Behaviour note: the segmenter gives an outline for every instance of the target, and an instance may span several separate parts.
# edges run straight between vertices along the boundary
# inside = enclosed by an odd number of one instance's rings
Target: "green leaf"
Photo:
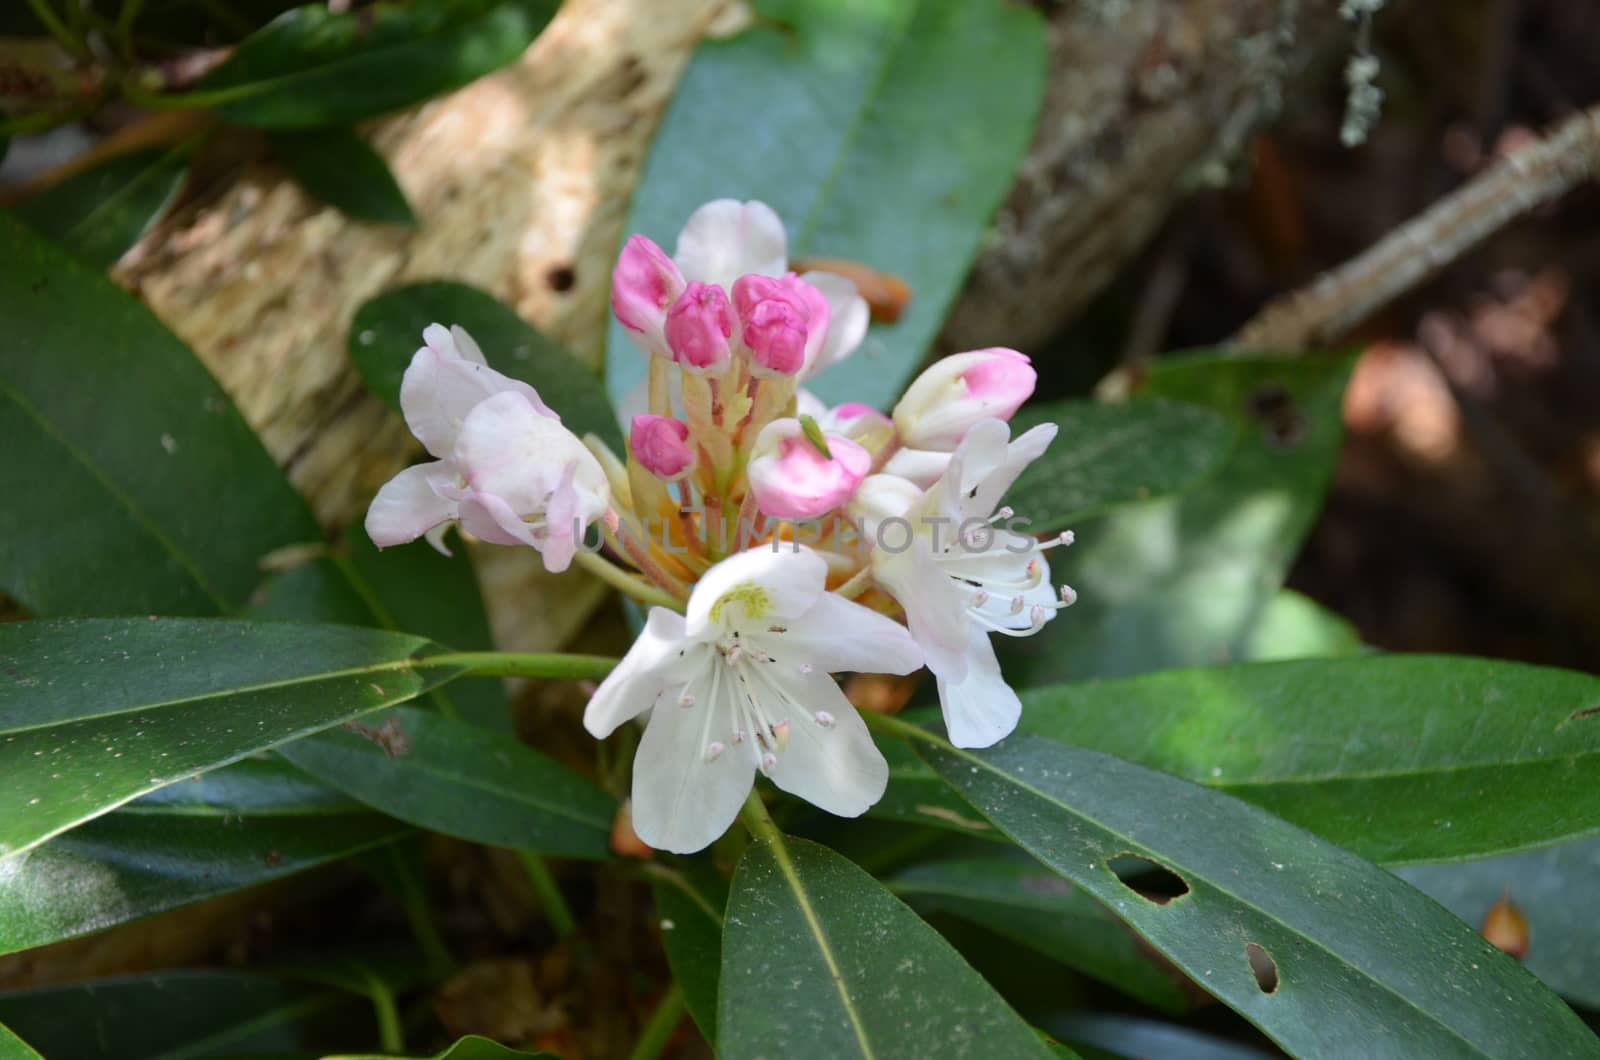
[[[354,131],[345,127],[319,130],[275,133],[268,138],[274,154],[294,178],[309,194],[353,218],[380,223],[414,226],[419,223],[385,159]]]
[[[889,766],[889,782],[884,796],[867,813],[873,817],[936,827],[979,838],[1003,840],[1003,836],[985,819],[975,812],[904,742],[897,740],[877,740],[878,745]]]
[[[481,1036],[468,1036],[462,1038],[442,1052],[434,1056],[431,1060],[524,1060],[531,1057],[556,1059],[552,1053],[530,1053],[512,1049]],[[385,1056],[378,1054],[349,1054],[328,1057],[324,1060],[389,1060]]]
[[[1514,903],[1527,919],[1530,941],[1525,966],[1548,985],[1581,1006],[1600,1011],[1600,923],[1593,910],[1595,880],[1600,878],[1600,838],[1469,863],[1407,867],[1396,870],[1397,875],[1439,902],[1474,928],[1480,927],[1491,906],[1504,897]]]
[[[1191,1007],[1180,985],[1182,977],[1159,966],[1136,937],[1095,899],[1034,861],[996,856],[935,861],[915,866],[887,881],[892,891],[922,913],[941,912],[967,920],[1112,986],[1149,1005],[1166,1012],[1180,1013]]]
[[[671,251],[676,233],[696,207],[713,198],[760,199],[774,208],[788,228],[790,257],[824,256],[854,259],[907,280],[914,296],[897,325],[874,327],[860,352],[807,384],[826,400],[889,406],[926,353],[984,238],[1030,137],[1044,82],[1045,51],[1042,21],[1036,11],[1001,0],[764,0],[756,26],[729,40],[702,42],[675,92],[652,146],[624,231],[644,233]],[[610,333],[606,382],[618,401],[644,376],[644,362],[614,323]]]
[[[596,374],[560,346],[528,325],[510,308],[487,293],[457,282],[427,282],[391,289],[360,307],[351,326],[349,345],[350,357],[370,390],[398,411],[401,377],[421,343],[422,330],[431,323],[463,326],[480,345],[491,367],[534,386],[548,406],[561,416],[563,424],[579,435],[595,433],[617,454],[625,451],[616,415]]]
[[[997,646],[1008,677],[1017,688],[1243,659],[1305,536],[1315,519],[1334,466],[1342,430],[1340,408],[1349,362],[1341,359],[1257,360],[1191,355],[1158,363],[1148,377],[1148,395],[1199,404],[1233,417],[1243,434],[1231,456],[1206,482],[1181,495],[1125,508],[1076,527],[1076,545],[1051,554],[1052,578],[1076,588],[1079,601],[1034,637]]]
[[[753,843],[739,862],[727,908],[718,1025],[719,1055],[729,1058],[941,1056],[965,1053],[1009,1057],[1050,1056],[1033,1032],[943,938],[870,876],[830,849],[803,840],[777,837]]]
[[[616,804],[613,799],[582,776],[511,737],[486,731],[419,708],[401,708],[373,721],[359,731],[333,731],[283,747],[279,753],[314,776],[389,815],[425,828],[483,843],[574,857],[606,857]]]
[[[1347,619],[1293,590],[1285,588],[1280,590],[1267,601],[1243,648],[1242,657],[1254,661],[1271,661],[1302,658],[1341,657],[1364,654],[1367,650],[1354,626]]]
[[[341,1016],[333,1033],[347,1040],[350,1023],[364,1019],[359,1002],[340,991],[289,983],[265,976],[231,971],[164,971],[142,976],[123,977],[0,993],[0,1018],[47,1057],[80,1060],[188,1060],[204,1057],[271,1053],[310,1048],[327,1037],[318,1033],[318,1020]]]
[[[1029,523],[1028,532],[1037,534],[1063,529],[1088,517],[1128,503],[1183,492],[1219,469],[1236,443],[1238,430],[1233,419],[1201,406],[1157,400],[1138,400],[1122,404],[1101,404],[1085,401],[1064,401],[1027,407],[1014,418],[1013,437],[1039,423],[1054,422],[1060,430],[1046,454],[1027,468],[1007,495],[1007,500]]]
[[[681,873],[675,870],[669,879],[658,879],[654,887],[654,895],[664,949],[674,978],[683,991],[686,1007],[708,1044],[715,1048],[723,931],[723,912],[727,904],[728,885],[710,872],[694,872],[686,862]]]
[[[325,788],[279,760],[247,760],[223,770],[179,782],[66,833],[0,871],[0,955],[85,934],[299,872],[366,850],[408,833],[410,829]]]
[[[1293,1054],[1322,1055],[1335,1040],[1342,1056],[1523,1055],[1600,1056],[1600,1042],[1552,992],[1458,920],[1390,874],[1249,804],[1117,758],[1017,733],[987,752],[960,751],[939,741],[917,747],[949,783],[1028,852],[1096,897],[1192,978]]]
[[[2,1024],[0,1024],[0,1060],[42,1060],[37,1052]],[[4,152],[0,152],[2,158]]]
[[[62,832],[161,787],[422,694],[458,671],[451,664],[417,658],[438,649],[416,636],[353,628],[212,620],[35,620],[0,624],[0,771],[0,860],[9,859]]]
[[[0,320],[5,320],[5,338],[0,343],[0,437],[6,440],[0,469],[0,587],[36,615],[230,612],[242,606],[259,578],[258,559],[281,546],[321,538],[319,527],[237,411],[194,356],[140,302],[11,219],[0,215]]]
[[[517,59],[552,16],[557,5],[549,0],[419,0],[409,4],[381,3],[337,15],[320,4],[306,4],[282,15],[247,39],[191,93],[168,98],[171,103],[213,108],[228,122],[270,129],[300,129],[347,125],[364,118],[406,106],[460,87]]]
[[[1600,832],[1600,789],[1590,779],[1600,763],[1600,716],[1582,713],[1600,704],[1600,678],[1574,672],[1465,657],[1377,655],[1350,659],[1289,661],[1159,673],[1130,679],[1059,686],[1025,693],[1022,726],[1027,731],[1116,755],[1230,792],[1380,864],[1482,857]]]
[[[1086,1050],[1084,1056],[1110,1056],[1124,1060],[1168,1060],[1174,1056],[1185,1060],[1269,1060],[1273,1055],[1238,1042],[1201,1033],[1187,1027],[1145,1019],[1111,1014],[1078,1012],[1049,1018],[1046,1023],[1052,1033]]]
[[[15,211],[16,217],[35,232],[59,243],[90,267],[103,270],[116,262],[146,232],[181,187],[187,172],[189,145],[151,150],[125,155],[74,176],[24,202]]]

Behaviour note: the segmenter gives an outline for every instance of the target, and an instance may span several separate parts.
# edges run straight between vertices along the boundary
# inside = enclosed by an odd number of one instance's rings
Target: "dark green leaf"
[[[1242,797],[1376,862],[1391,863],[1482,857],[1600,832],[1600,788],[1590,780],[1600,763],[1600,717],[1582,713],[1600,704],[1600,679],[1573,672],[1463,657],[1376,655],[1342,660],[1308,660],[1167,672],[1114,681],[1066,685],[1025,693],[1024,730],[1130,759]]]
[[[0,777],[0,859],[8,859],[58,834],[147,793],[277,745],[420,695],[458,670],[446,663],[428,664],[416,657],[437,651],[430,642],[415,636],[354,628],[213,620],[81,619],[0,623]]]
[[[298,129],[345,125],[455,89],[517,59],[549,20],[557,5],[551,0],[420,0],[409,4],[381,3],[337,15],[321,4],[306,4],[286,13],[241,43],[227,61],[207,76],[196,91],[173,99],[191,106],[215,108],[226,121],[269,129]]]
[[[1162,967],[1131,932],[1094,899],[1059,876],[1029,859],[991,857],[929,862],[910,868],[888,881],[891,890],[922,913],[940,912],[963,918],[1102,981],[1157,1009],[1178,1014],[1191,1006],[1179,985],[1183,977]]]
[[[1005,672],[1018,687],[1244,659],[1255,632],[1316,516],[1336,458],[1341,432],[1340,406],[1348,361],[1316,359],[1293,361],[1196,356],[1161,362],[1150,373],[1148,391],[1152,396],[1204,405],[1233,417],[1244,434],[1230,457],[1209,480],[1180,496],[1128,507],[1075,527],[1077,544],[1051,554],[1052,577],[1076,588],[1079,602],[1033,637],[1000,645]]]
[[[718,998],[723,931],[723,913],[727,903],[728,885],[710,872],[676,873],[671,880],[658,880],[653,889],[664,948],[674,978],[681,988],[690,1014],[708,1043],[715,1047]]]
[[[1025,734],[1017,734],[981,753],[918,744],[933,766],[968,800],[1034,856],[1097,898],[1200,984],[1292,1053],[1321,1056],[1337,1040],[1341,1056],[1600,1056],[1600,1042],[1552,992],[1446,911],[1382,870],[1245,802],[1115,758]]]
[[[935,826],[966,835],[989,839],[1003,839],[1002,835],[982,816],[973,812],[967,802],[954,793],[930,767],[906,744],[897,740],[879,740],[878,744],[889,765],[889,782],[884,797],[868,811],[871,816],[915,824]]]
[[[848,257],[904,278],[914,297],[897,325],[873,328],[861,352],[817,378],[814,388],[828,402],[853,401],[888,407],[924,356],[989,228],[1031,134],[1043,83],[1045,52],[1042,20],[1027,6],[994,0],[954,3],[929,0],[767,0],[755,5],[762,20],[732,40],[703,42],[675,92],[634,195],[625,232],[642,232],[672,251],[675,234],[696,207],[719,196],[761,200],[773,207],[788,227],[790,256]],[[645,373],[643,361],[613,324],[607,366],[609,391],[619,401]]]
[[[1525,966],[1555,990],[1587,1008],[1600,1010],[1600,922],[1593,910],[1595,880],[1600,879],[1600,839],[1589,840],[1477,862],[1410,867],[1396,870],[1400,877],[1426,893],[1477,929],[1491,906],[1507,897],[1528,919],[1529,945]]]
[[[463,1037],[431,1060],[525,1060],[529,1058],[546,1058],[556,1060],[553,1053],[531,1053],[515,1050],[499,1044],[489,1039],[477,1036]],[[384,1056],[377,1054],[352,1054],[326,1058],[326,1060],[388,1060]]]
[[[595,433],[618,453],[624,452],[618,421],[597,375],[561,347],[528,325],[511,309],[484,291],[453,282],[430,282],[393,289],[366,303],[357,313],[350,331],[349,353],[368,388],[398,411],[401,377],[421,343],[422,330],[431,323],[463,326],[482,348],[491,367],[533,385],[566,426],[578,434]]]
[[[305,870],[395,839],[411,830],[317,784],[285,763],[272,760],[246,760],[226,769],[175,784],[66,833],[0,872],[0,953],[13,952],[88,933]]]
[[[317,1032],[317,1020],[338,1014],[344,1030],[332,1040],[349,1039],[352,1024],[362,1030],[356,1037],[370,1035],[371,1019],[360,1010],[361,1002],[339,991],[284,982],[269,977],[238,972],[206,971],[165,971],[143,976],[108,979],[0,993],[0,1017],[46,1057],[76,1060],[192,1060],[207,1057],[271,1053],[310,1048],[329,1040]]]
[[[2,1024],[0,1024],[0,1060],[41,1060],[39,1054]]]
[[[426,546],[378,551],[360,526],[352,526],[343,537],[343,550],[272,576],[254,595],[248,617],[369,626],[418,634],[461,650],[489,650],[494,647],[478,583],[468,551],[458,547],[449,558]],[[433,690],[428,697],[447,713],[502,732],[511,732],[511,718],[503,684],[498,678],[465,678]]]
[[[123,156],[76,175],[24,202],[16,211],[16,217],[39,234],[59,242],[90,267],[103,270],[116,262],[148,229],[177,192],[186,176],[189,152],[187,145],[171,149],[156,149]]]
[[[346,127],[321,130],[276,133],[269,138],[274,154],[299,184],[314,197],[356,219],[415,227],[417,220],[387,163],[361,136]]]
[[[577,857],[606,857],[616,804],[607,794],[563,765],[505,735],[490,732],[417,708],[400,708],[356,731],[333,731],[283,747],[280,753],[313,775],[393,817],[433,830],[483,843]]]
[[[9,217],[0,218],[0,319],[6,322],[0,345],[0,499],[0,586],[35,615],[228,612],[241,607],[259,579],[259,557],[284,545],[321,538],[310,513],[221,390],[194,357],[142,304]]]
[[[947,942],[870,876],[833,851],[802,839],[753,842],[739,863],[727,908],[718,1021],[719,1054],[729,1058],[943,1056],[965,1054],[1008,1057],[1050,1056],[1036,1036]]]
[[[1195,405],[1153,400],[1138,400],[1122,404],[1100,404],[1084,401],[1064,401],[1027,407],[1014,418],[1013,437],[1038,423],[1055,422],[1060,431],[1045,455],[1028,467],[1007,495],[1007,501],[1029,522],[1028,533],[1041,533],[1063,529],[1088,517],[1128,503],[1184,492],[1217,470],[1233,448],[1238,430],[1234,420],[1213,410]]]
[[[1110,1056],[1124,1060],[1166,1060],[1177,1057],[1187,1060],[1267,1060],[1274,1055],[1240,1043],[1198,1032],[1187,1027],[1132,1017],[1108,1014],[1074,1013],[1045,1021],[1051,1032],[1085,1050],[1085,1056]]]

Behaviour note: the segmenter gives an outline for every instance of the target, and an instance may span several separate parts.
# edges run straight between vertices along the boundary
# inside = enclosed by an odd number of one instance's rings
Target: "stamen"
[[[1063,532],[1056,537],[1047,541],[1040,543],[1037,547],[1041,550],[1072,545],[1075,540],[1075,535],[1073,531],[1069,530]]]
[[[785,750],[789,742],[790,730],[790,723],[785,719],[773,726],[771,730],[775,745],[775,750],[781,753]]]
[[[763,774],[769,776],[774,772],[778,761],[776,755],[768,751],[760,757],[760,767]]]
[[[713,741],[706,746],[704,759],[707,763],[714,762],[723,754],[726,749],[725,745],[719,741]]]
[[[813,672],[814,668],[812,664],[808,662],[799,664],[797,668],[800,673],[805,674],[809,674]]]
[[[1020,614],[1025,605],[1025,600],[1023,596],[1019,595],[1012,598],[1010,606],[1009,613],[1013,615]]]
[[[832,729],[836,722],[834,717],[830,712],[824,711],[817,711],[813,716],[817,725],[824,729]]]
[[[980,590],[974,594],[969,606],[976,608],[980,608],[986,605],[990,598],[990,594],[986,591]]]
[[[1077,601],[1077,592],[1069,585],[1064,584],[1060,586],[1059,593],[1062,606],[1071,606]]]
[[[680,707],[687,708],[693,707],[697,702],[696,697],[686,688],[678,698],[678,703]]]
[[[1009,506],[1001,506],[988,521],[990,525],[1009,519],[1015,514],[1014,509]]]

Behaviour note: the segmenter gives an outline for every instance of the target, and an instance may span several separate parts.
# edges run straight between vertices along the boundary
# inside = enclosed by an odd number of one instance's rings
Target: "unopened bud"
[[[625,243],[612,278],[611,305],[616,318],[629,331],[641,336],[640,343],[648,350],[664,353],[665,341],[663,330],[668,309],[684,289],[684,280],[677,267],[661,248],[644,236],[635,234]]]
[[[934,363],[913,382],[893,411],[893,420],[903,445],[916,449],[953,451],[973,425],[984,419],[1009,419],[1033,391],[1037,376],[1026,356],[1010,349],[993,348],[948,356]]]
[[[839,436],[827,437],[824,450],[813,443],[798,420],[784,419],[770,423],[758,434],[748,472],[749,484],[763,513],[781,519],[809,519],[819,517],[847,502],[871,469],[872,456],[857,444]]]
[[[634,456],[645,469],[664,481],[678,481],[692,472],[696,463],[696,450],[688,441],[689,431],[688,425],[672,417],[644,414],[632,418],[629,443]]]
[[[792,376],[800,372],[817,354],[826,336],[830,313],[826,297],[793,274],[778,278],[752,274],[740,278],[733,286],[733,301],[741,326],[742,341],[751,353],[754,371],[769,376]]]
[[[666,343],[675,361],[686,370],[707,374],[720,374],[731,361],[731,340],[734,316],[727,296],[719,286],[702,283],[690,283],[668,311],[664,328]]]

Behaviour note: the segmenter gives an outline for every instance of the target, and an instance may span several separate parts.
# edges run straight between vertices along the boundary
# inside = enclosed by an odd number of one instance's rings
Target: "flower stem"
[[[560,939],[568,937],[576,932],[576,921],[555,880],[541,856],[531,850],[519,849],[514,851],[521,862],[552,928]]]
[[[496,677],[521,677],[570,680],[604,678],[620,660],[607,656],[554,653],[479,652],[450,652],[423,657],[417,664],[424,667],[457,666],[465,668],[471,676]]]
[[[744,804],[741,814],[742,819],[755,838],[765,843],[781,843],[782,833],[770,814],[759,792],[753,787]]]
[[[368,985],[367,993],[373,1005],[379,1032],[380,1047],[385,1054],[401,1054],[406,1052],[403,1033],[393,990],[376,975],[368,971],[366,975]]]
[[[666,592],[636,576],[622,570],[598,554],[580,550],[576,554],[576,559],[581,566],[604,582],[641,603],[664,606],[674,610],[682,611],[682,602]]]
[[[870,564],[865,565],[837,588],[832,591],[846,599],[855,599],[873,585],[873,575],[872,568]]]
[[[628,1060],[656,1060],[665,1047],[684,1016],[685,1002],[681,987],[674,981],[657,1004],[629,1055]]]
[[[892,735],[914,741],[919,741],[954,752],[959,751],[944,738],[933,732],[893,716],[867,711],[861,711],[860,715],[867,724],[869,729],[874,729],[887,735]]]
[[[82,40],[74,36],[52,8],[48,0],[29,0],[29,4],[38,20],[56,41],[70,54],[80,59],[89,57],[89,52]]]

